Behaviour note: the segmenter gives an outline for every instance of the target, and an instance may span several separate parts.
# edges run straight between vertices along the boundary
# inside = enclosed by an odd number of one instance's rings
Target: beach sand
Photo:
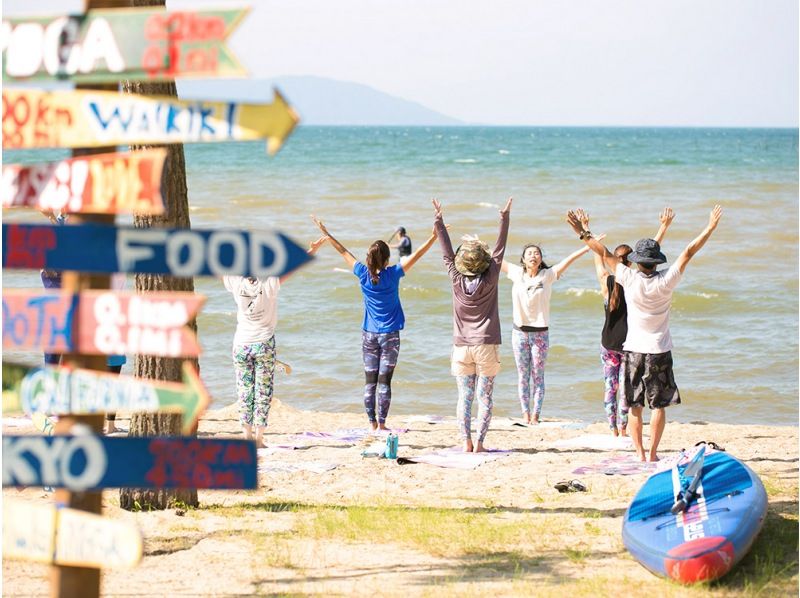
[[[659,579],[637,564],[623,546],[620,531],[624,511],[648,472],[611,476],[600,471],[573,473],[578,467],[631,466],[632,448],[582,448],[576,439],[611,437],[605,423],[587,425],[549,422],[537,427],[515,427],[509,419],[495,418],[485,445],[507,451],[473,469],[444,468],[422,463],[401,465],[392,460],[361,457],[375,437],[344,442],[300,433],[367,430],[364,414],[304,412],[274,400],[267,435],[268,455],[260,455],[259,489],[252,491],[200,491],[200,509],[132,513],[120,510],[117,490],[104,491],[104,516],[137,522],[144,536],[145,556],[138,568],[106,571],[101,575],[103,596],[305,595],[349,595],[428,596],[609,595],[625,588],[628,595],[748,595],[759,590],[775,595],[797,595],[798,428],[668,422],[660,450],[665,461],[702,440],[715,442],[756,470],[767,488],[770,504],[766,527],[750,554],[732,574],[710,587],[689,590]],[[454,417],[435,423],[399,416],[389,418],[389,426],[410,429],[400,434],[399,456],[409,457],[440,451],[459,444]],[[3,596],[48,596],[48,566],[3,559]],[[206,413],[200,423],[199,436],[241,437],[234,406]],[[3,489],[4,497],[49,503],[53,497],[41,489]],[[553,484],[578,478],[588,487],[586,492],[558,493]],[[4,433],[34,432],[4,425]],[[127,429],[125,414],[118,414],[118,425]]]

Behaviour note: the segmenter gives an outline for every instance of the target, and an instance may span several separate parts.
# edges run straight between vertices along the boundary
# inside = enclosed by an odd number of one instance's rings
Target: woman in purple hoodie
[[[487,246],[475,237],[465,237],[462,244],[454,252],[443,218],[441,205],[436,199],[432,200],[435,213],[434,227],[442,249],[443,259],[452,283],[453,309],[453,347],[451,361],[451,374],[456,377],[459,395],[457,414],[465,452],[483,452],[485,439],[491,419],[494,378],[500,371],[499,348],[502,340],[498,305],[498,283],[507,239],[512,198],[501,211],[498,238],[490,255]],[[477,444],[472,442],[470,424],[472,403],[477,393],[479,404]]]

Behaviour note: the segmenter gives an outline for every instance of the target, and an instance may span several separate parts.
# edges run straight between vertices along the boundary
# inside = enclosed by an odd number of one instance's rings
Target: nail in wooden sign
[[[211,102],[200,100],[182,100],[167,96],[151,96],[92,90],[50,91],[4,88],[2,93],[3,103],[3,149],[96,147],[119,145],[153,145],[179,143],[239,141],[266,139],[269,154],[276,153],[300,119],[276,89],[272,104],[245,104],[233,102]]]
[[[183,383],[178,383],[138,378],[90,370],[65,367],[33,367],[2,362],[2,404],[4,413],[23,412],[30,415],[40,413],[61,415],[68,414],[86,414],[116,412],[122,410],[137,412],[179,412],[183,415],[182,426],[183,433],[189,434],[198,418],[210,402],[210,397],[191,362],[183,362]]]
[[[312,259],[305,250],[281,232],[268,230],[258,231],[116,227],[84,224],[63,226],[45,225],[3,224],[3,267],[21,269],[45,269],[108,273],[119,272],[165,274],[184,277],[205,276],[251,276],[258,277],[281,276],[294,270]]]
[[[133,152],[102,154],[72,158],[58,162],[29,165],[4,165],[2,169],[2,201],[5,208],[24,207],[73,213],[119,214],[123,213],[160,214],[165,210],[160,190],[166,150],[160,148]]]
[[[139,563],[142,557],[143,538],[137,527],[128,523],[69,508],[60,508],[54,505],[38,504],[5,498],[3,502],[3,557],[21,559],[51,564],[98,568],[130,568]]]
[[[182,437],[107,437],[87,433],[73,436],[22,436],[4,435],[2,439],[2,466],[3,486],[47,486],[63,488],[76,492],[122,487],[153,488],[254,489],[257,482],[257,459],[255,442],[249,440]]]
[[[225,44],[225,40],[250,9],[183,11],[168,12],[152,8],[131,8],[111,10],[92,10],[82,15],[5,18],[2,23],[3,57],[3,81],[38,81],[69,80],[78,83],[103,83],[124,80],[161,80],[182,77],[242,77],[247,73]]]
[[[201,353],[195,334],[185,326],[205,301],[205,297],[191,293],[170,292],[138,294],[96,290],[73,294],[40,290],[6,289],[3,293],[3,348],[7,350],[37,349],[49,353],[75,352],[88,354],[113,355],[136,353],[168,357],[193,357]]]

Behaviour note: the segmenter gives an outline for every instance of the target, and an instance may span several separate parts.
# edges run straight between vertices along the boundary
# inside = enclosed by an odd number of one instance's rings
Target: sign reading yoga
[[[114,227],[87,224],[67,226],[3,224],[3,268],[73,270],[104,273],[126,272],[137,273],[168,274],[181,277],[234,275],[260,277],[281,276],[294,270],[311,259],[305,250],[279,231],[255,231]]]
[[[277,90],[271,104],[244,104],[232,102],[209,102],[201,100],[182,100],[168,96],[146,96],[94,90],[48,91],[3,88],[3,149],[97,147],[120,145],[142,145],[205,142],[241,141],[267,139],[267,149],[270,154],[276,153],[300,119]]]
[[[132,437],[120,438],[84,434],[72,436],[18,436],[4,435],[2,441],[2,464],[3,486],[48,486],[62,488],[77,492],[122,487],[155,488],[250,489],[256,488],[257,467],[255,442],[238,439],[217,439],[186,437]]]
[[[121,410],[140,412],[179,412],[183,414],[182,428],[184,433],[189,434],[197,419],[210,403],[210,398],[194,367],[188,362],[183,362],[183,384],[165,381],[144,379],[84,369],[74,369],[66,367],[33,367],[6,363],[2,364],[3,378],[2,408],[4,413],[23,412],[27,414],[41,413],[54,414],[85,414],[115,412]]]
[[[192,293],[169,292],[141,294],[94,290],[75,294],[38,290],[6,289],[2,297],[3,317],[3,348],[12,350],[39,349],[49,353],[78,352],[88,354],[113,355],[137,353],[169,357],[196,356],[201,352],[195,334],[185,326],[198,311],[206,298]]]
[[[165,209],[160,191],[161,180],[166,153],[165,149],[150,149],[136,152],[101,154],[74,158],[52,163],[28,165],[4,165],[2,171],[2,196],[3,208],[24,207],[73,213],[100,213],[107,214],[124,213],[161,214]]]
[[[181,77],[237,77],[247,74],[224,42],[249,9],[168,12],[150,7],[112,10],[92,10],[84,14],[64,16],[9,18],[2,21],[3,59],[3,80],[46,81],[69,79],[77,83],[100,82],[115,82],[121,80],[160,80]]]

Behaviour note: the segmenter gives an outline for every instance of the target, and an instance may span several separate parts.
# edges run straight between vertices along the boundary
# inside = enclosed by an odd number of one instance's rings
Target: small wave
[[[567,295],[572,295],[577,297],[581,297],[587,294],[594,295],[601,295],[601,291],[597,289],[577,288],[573,288],[571,287],[566,290]]]
[[[454,161],[455,163],[468,164],[473,164],[478,162],[478,160],[470,158],[466,158],[468,159],[455,159]]]
[[[481,207],[492,208],[499,208],[501,207],[497,204],[492,203],[488,202],[479,202],[477,205]]]
[[[506,155],[510,154],[510,152],[509,150],[501,149],[497,151],[499,152],[498,153],[502,155]]]

